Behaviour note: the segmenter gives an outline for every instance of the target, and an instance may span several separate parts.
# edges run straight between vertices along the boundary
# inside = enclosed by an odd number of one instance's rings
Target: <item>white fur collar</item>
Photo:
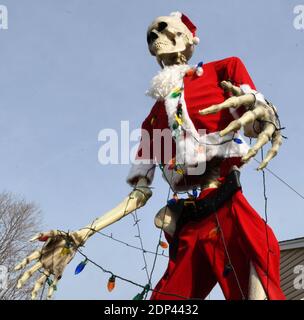
[[[160,70],[156,76],[154,76],[151,82],[150,87],[146,94],[147,95],[157,100],[160,99],[165,99],[171,91],[179,85],[180,81],[185,75],[185,74],[191,67],[186,64],[181,65],[165,66],[164,69]]]

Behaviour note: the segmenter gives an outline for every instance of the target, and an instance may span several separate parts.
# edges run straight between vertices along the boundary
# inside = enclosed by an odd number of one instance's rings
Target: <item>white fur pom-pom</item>
[[[198,45],[200,41],[200,39],[196,36],[194,37],[193,38],[193,43],[196,45]]]
[[[181,18],[182,17],[182,13],[178,11],[170,13],[170,16]]]

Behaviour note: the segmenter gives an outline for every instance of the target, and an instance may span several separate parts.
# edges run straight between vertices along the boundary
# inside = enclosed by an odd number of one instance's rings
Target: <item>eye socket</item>
[[[158,25],[157,31],[160,32],[164,30],[168,25],[166,22],[160,22]]]

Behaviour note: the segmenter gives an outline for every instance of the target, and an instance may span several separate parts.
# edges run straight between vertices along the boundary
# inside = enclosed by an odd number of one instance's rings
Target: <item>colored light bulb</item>
[[[60,255],[62,256],[67,255],[71,252],[70,248],[66,247],[64,247],[61,252]]]
[[[171,96],[172,98],[176,98],[180,96],[181,94],[181,88],[177,88],[172,92]]]
[[[226,264],[228,265],[225,265],[223,273],[224,278],[225,277],[227,277],[232,270],[232,266],[230,264]]]
[[[142,293],[140,293],[136,295],[132,300],[143,300],[144,296],[144,294]]]
[[[238,138],[234,138],[233,141],[238,144],[242,144],[244,142],[242,140]]]
[[[181,126],[183,124],[183,120],[176,114],[175,115],[175,119],[177,124]]]
[[[164,249],[167,249],[168,248],[168,244],[167,243],[163,241],[159,241],[160,246]]]
[[[179,125],[177,121],[175,121],[172,126],[172,129],[175,130],[179,127]]]
[[[38,238],[38,240],[44,242],[48,240],[49,238],[49,236],[42,236]]]
[[[211,230],[210,231],[208,235],[209,239],[215,239],[217,237],[219,230],[219,229],[220,228],[216,227]]]
[[[184,173],[184,170],[182,169],[177,169],[176,172],[181,175],[185,174]]]
[[[53,282],[48,276],[47,280],[47,284],[50,286],[52,286]]]
[[[88,261],[86,258],[84,261],[80,262],[78,266],[76,267],[75,271],[75,275],[80,274],[78,273],[82,272],[86,265]]]
[[[168,206],[176,204],[177,200],[173,198],[173,199],[168,200],[167,203]]]
[[[151,119],[151,122],[150,122],[152,126],[154,124],[156,117],[154,115]]]
[[[192,192],[193,197],[197,198],[198,194],[197,190],[195,187]]]
[[[107,288],[110,293],[115,287],[115,281],[116,279],[114,275],[112,275],[109,279],[107,284]]]
[[[142,292],[137,294],[133,299],[134,300],[143,300],[144,298],[145,293],[146,293],[150,290],[150,286],[148,283],[144,288]]]
[[[193,76],[195,71],[194,69],[189,69],[186,74],[188,76]]]

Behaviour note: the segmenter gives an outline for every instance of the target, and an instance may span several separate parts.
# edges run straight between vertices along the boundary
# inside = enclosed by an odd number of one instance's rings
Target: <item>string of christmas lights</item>
[[[85,258],[77,267],[75,271],[78,270],[77,274],[81,272],[84,268],[87,263],[90,262],[104,272],[111,274],[108,283],[107,287],[110,292],[115,288],[115,282],[116,278],[134,285],[143,289],[143,291],[135,296],[133,299],[144,299],[149,291],[153,292],[157,292],[166,295],[175,296],[183,299],[187,299],[189,298],[175,294],[156,291],[158,290],[151,289],[150,284],[152,276],[153,270],[155,268],[152,268],[150,275],[150,280],[147,285],[143,285],[135,282],[129,279],[119,276],[108,270],[107,270],[88,257],[78,249],[78,252]],[[95,232],[113,240],[121,243],[132,248],[143,251],[146,253],[148,252],[153,254],[156,256],[161,255],[166,256],[163,254],[158,254],[158,250],[161,245],[161,240],[159,241],[156,248],[156,252],[152,252],[141,248],[130,245],[130,244],[114,238],[112,234],[108,235],[101,232]],[[265,211],[266,223],[268,219],[267,207],[266,184],[266,177],[263,175],[264,196],[265,204]],[[168,200],[170,196],[170,188],[167,196]],[[162,234],[163,228],[160,231],[160,239]],[[156,258],[152,266],[154,267],[156,263]],[[138,218],[134,225],[138,224]],[[193,299],[202,299],[198,298],[190,298]]]
[[[116,278],[134,285],[138,287],[142,288],[143,291],[136,295],[133,299],[144,299],[149,291],[153,292],[157,292],[166,295],[175,296],[183,299],[187,299],[189,298],[175,294],[163,292],[160,292],[151,288],[151,280],[154,267],[156,263],[156,259],[154,259],[153,267],[150,274],[150,280],[148,284],[144,286],[129,279],[119,276],[108,270],[107,270],[88,257],[78,249],[77,251],[85,258],[75,269],[75,274],[78,274],[83,271],[88,262],[93,264],[104,272],[111,274],[107,286],[110,293],[115,287],[115,282]],[[158,251],[159,247],[165,247],[166,245],[162,246],[161,236],[163,229],[160,229],[160,236],[158,244],[156,248],[156,252],[149,251],[143,248],[140,248],[118,239],[115,239],[112,234],[110,235],[94,230],[93,231],[97,233],[114,241],[118,242],[127,246],[134,249],[143,251],[146,253],[150,253],[156,256],[162,256],[169,257],[163,254],[159,254]],[[266,183],[266,177],[264,172],[263,179],[264,194],[265,208],[265,220],[267,224],[268,219],[267,206]],[[293,190],[294,188],[290,187],[288,183],[281,178],[270,170],[268,170],[271,174],[275,175],[278,179]],[[62,254],[67,254],[70,247],[70,245],[67,240],[67,245],[63,250]],[[52,287],[53,282],[47,274],[47,284]],[[42,299],[45,288],[44,285],[41,295],[40,299]],[[300,197],[304,199],[304,198],[300,193],[295,190],[295,191]],[[167,197],[169,200],[170,192],[170,188]],[[138,218],[134,225],[138,224]],[[199,298],[190,298],[193,299],[197,299],[202,300]],[[260,163],[256,158],[255,160]]]
[[[157,255],[160,245],[161,247],[162,240],[161,242],[163,231],[164,221],[166,214],[167,207],[166,205],[165,210],[163,217],[162,225],[160,229],[158,241],[155,251],[156,254],[155,254],[151,270],[149,277],[149,281],[148,284],[151,285],[153,273],[155,269],[158,253]],[[172,188],[170,182],[169,185],[167,196],[167,202],[169,201],[170,195]],[[147,291],[144,297],[145,301],[147,299],[147,295],[148,293]],[[173,171],[172,170],[171,180],[172,182],[173,172]],[[161,170],[163,170],[163,168],[164,167],[160,166]]]
[[[124,244],[129,247],[142,251],[143,259],[145,264],[144,268],[146,272],[148,280],[148,284],[144,285],[135,282],[129,279],[125,278],[113,273],[112,271],[107,270],[89,258],[77,247],[77,252],[81,254],[85,259],[79,263],[75,270],[75,275],[81,273],[89,262],[96,266],[104,272],[111,274],[107,284],[108,291],[111,292],[115,287],[116,278],[139,287],[143,290],[132,299],[137,300],[141,300],[146,299],[147,295],[150,291],[177,297],[184,299],[190,299],[176,294],[157,291],[151,288],[152,276],[155,268],[158,255],[168,257],[166,255],[158,253],[159,247],[166,249],[169,245],[161,240],[163,231],[163,226],[160,230],[159,237],[155,252],[149,251],[144,249],[139,224],[139,220],[137,216],[137,212],[131,214],[135,222],[133,226],[137,226],[138,235],[135,236],[139,238],[141,247],[137,247],[123,241],[114,238],[111,233],[110,236],[91,228],[94,233],[98,233],[120,243]],[[180,108],[177,108],[176,121],[173,130],[178,130],[181,128],[183,123]],[[264,197],[265,205],[265,210],[266,226],[268,221],[267,212],[266,180],[264,169],[262,170],[263,176]],[[151,271],[149,276],[147,263],[145,255],[147,253],[154,254],[154,259]],[[277,175],[267,168],[266,168],[269,172],[282,182],[303,199],[304,197],[287,183]],[[169,189],[167,198],[167,202],[172,200],[177,201],[177,194],[174,192],[173,199],[169,200],[171,190],[173,191],[170,183],[166,177],[166,179],[169,185]],[[67,242],[62,251],[62,255],[70,253],[71,243]],[[194,198],[198,196],[197,189],[193,189],[192,195],[188,192],[181,192],[187,194]],[[225,142],[233,141],[238,144],[244,143],[243,141],[234,137],[230,140]],[[184,176],[184,171],[175,164],[174,169]],[[181,93],[177,92],[171,97],[174,98],[180,97]],[[125,216],[127,212],[128,202],[127,203],[123,216]],[[53,285],[52,281],[48,278],[48,285]],[[160,168],[163,172],[163,165],[159,165]],[[190,298],[193,299],[197,299],[201,300],[201,298]],[[262,162],[263,160],[263,149],[262,151]],[[230,265],[232,269],[234,269],[231,263]],[[259,160],[253,159],[259,163]],[[130,195],[129,200],[132,199]],[[225,239],[223,239],[224,243],[225,245]],[[229,256],[228,252],[225,253]],[[241,287],[240,289],[242,293]]]
[[[144,290],[143,291],[135,296],[134,296],[133,300],[140,300],[144,299],[144,295],[148,292],[154,292],[159,293],[165,295],[177,297],[182,299],[189,300],[189,298],[176,294],[159,291],[151,288],[150,284],[143,285],[134,281],[121,276],[116,274],[111,271],[106,269],[91,259],[79,249],[77,249],[77,252],[84,257],[84,259],[76,268],[76,270],[82,268],[81,272],[85,268],[79,267],[82,266],[84,261],[86,261],[86,265],[89,262],[105,273],[111,274],[107,286],[109,291],[112,291],[114,289],[115,285],[111,284],[111,289],[109,290],[109,282],[115,283],[115,280],[118,279],[129,283],[135,286],[139,287]],[[203,300],[200,298],[191,298],[191,300]]]
[[[146,253],[152,254],[155,255],[156,253],[151,251],[144,248],[141,248],[133,245],[122,240],[115,238],[112,233],[110,235],[102,232],[101,231],[97,231],[93,229],[92,230],[97,234],[102,235],[102,236],[110,239],[114,241],[122,244],[130,248],[138,250],[142,250]],[[157,255],[162,256],[166,258],[170,257],[169,256],[165,254],[164,255],[164,251],[161,253],[157,253]],[[165,245],[164,245],[161,247],[165,249],[168,247]]]
[[[75,275],[76,275],[83,271],[88,262],[90,262],[101,269],[103,271],[111,274],[107,284],[108,291],[111,292],[115,288],[115,284],[116,278],[133,283],[131,284],[139,286],[144,290],[138,294],[132,299],[137,300],[147,299],[146,298],[149,291],[155,291],[151,287],[151,280],[154,269],[156,263],[156,259],[158,255],[163,255],[164,257],[164,253],[160,254],[157,252],[160,245],[163,249],[168,248],[168,244],[161,240],[162,232],[163,227],[161,230],[159,240],[155,254],[153,251],[154,257],[154,261],[150,276],[148,272],[148,268],[145,256],[145,254],[148,251],[144,249],[139,224],[139,220],[137,216],[137,210],[132,214],[134,221],[133,226],[137,226],[138,235],[136,235],[139,239],[141,246],[140,248],[132,246],[127,243],[120,240],[115,240],[128,246],[142,251],[145,267],[141,270],[145,270],[147,275],[148,280],[148,284],[144,286],[136,283],[128,279],[116,275],[112,272],[107,270],[92,260],[82,253],[78,246],[77,251],[86,258],[79,263],[75,270]],[[131,198],[131,192],[125,208],[123,216],[125,216],[127,212],[128,203]],[[106,235],[102,233],[92,228],[93,222],[90,229],[95,233]],[[188,298],[173,294],[169,294],[181,298],[186,299]],[[167,200],[168,201],[170,194],[170,186],[169,189]],[[110,237],[109,238],[113,239],[112,233]],[[64,254],[66,254],[70,251],[65,251]],[[168,294],[167,292],[163,294]],[[135,188],[133,191],[137,189]]]
[[[266,300],[268,295],[269,281],[269,257],[270,253],[269,242],[268,227],[267,229],[268,223],[268,201],[266,189],[266,175],[264,170],[262,170],[263,187],[264,205],[265,225],[265,229],[267,246],[268,250],[267,251],[267,266],[266,275],[267,279],[266,288],[266,298],[265,298]],[[264,158],[264,151],[262,146],[261,151],[261,159],[263,162]]]
[[[292,191],[296,194],[303,200],[304,200],[304,195],[302,194],[298,191],[282,178],[273,171],[266,167],[264,170],[268,171],[269,173],[282,183],[286,186]],[[257,163],[261,164],[261,161],[260,161],[255,158],[253,158]]]
[[[140,220],[138,219],[137,215],[137,211],[136,209],[134,213],[132,213],[133,220],[134,218],[134,222],[133,226],[137,226],[137,229],[138,235],[136,235],[140,242],[141,248],[144,264],[144,266],[142,270],[145,270],[147,277],[148,281],[149,279],[149,275],[147,263],[145,253],[143,246],[143,241],[141,235],[141,233],[139,225]]]

